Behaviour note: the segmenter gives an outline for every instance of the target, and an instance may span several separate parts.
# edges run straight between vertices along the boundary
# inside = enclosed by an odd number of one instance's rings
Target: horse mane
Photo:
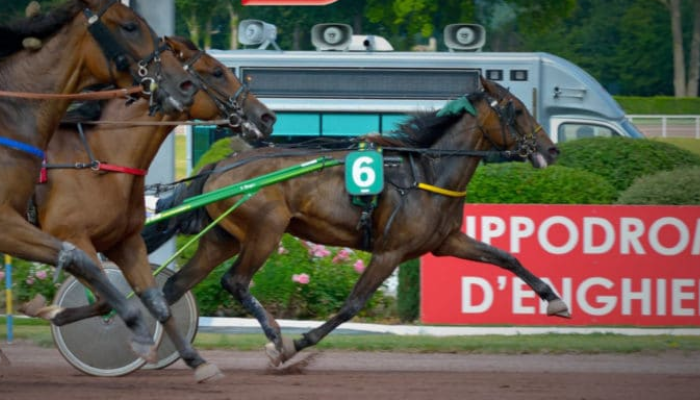
[[[23,49],[22,41],[28,37],[35,37],[41,39],[46,38],[54,34],[74,18],[76,14],[86,7],[85,3],[80,0],[71,0],[46,13],[38,14],[31,17],[18,19],[6,25],[0,25],[0,35],[3,39],[0,42],[0,57],[6,57],[15,53]]]
[[[188,49],[194,51],[198,51],[200,50],[198,46],[188,38],[180,36],[169,36],[167,37],[183,45]]]
[[[462,116],[462,114],[454,114],[442,116],[437,116],[437,111],[425,111],[412,114],[412,117],[407,121],[399,125],[397,130],[391,132],[383,135],[366,135],[362,139],[368,142],[374,143],[380,146],[393,147],[430,148],[448,129],[452,125]]]

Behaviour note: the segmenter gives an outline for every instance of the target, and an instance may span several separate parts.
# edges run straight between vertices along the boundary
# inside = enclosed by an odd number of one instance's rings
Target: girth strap
[[[82,124],[78,123],[77,126],[79,136],[91,162],[87,163],[59,164],[52,164],[44,163],[40,177],[39,183],[45,183],[47,178],[46,171],[48,169],[85,169],[89,168],[95,171],[117,172],[140,176],[145,176],[148,171],[144,169],[133,168],[101,162],[95,158],[87,142]]]

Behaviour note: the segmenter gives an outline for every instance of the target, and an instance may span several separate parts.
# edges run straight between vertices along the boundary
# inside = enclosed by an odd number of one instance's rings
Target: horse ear
[[[35,37],[27,37],[22,40],[22,44],[25,49],[35,51],[41,48],[43,44],[41,40]],[[41,8],[40,4],[36,1],[31,1],[25,9],[25,16],[29,19],[38,16],[41,12]]]
[[[40,14],[41,12],[41,8],[40,4],[36,1],[31,1],[27,6],[25,10],[25,15],[27,18],[31,18]]]

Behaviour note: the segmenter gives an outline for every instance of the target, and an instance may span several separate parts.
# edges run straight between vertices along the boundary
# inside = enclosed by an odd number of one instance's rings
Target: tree
[[[667,7],[670,14],[673,45],[673,57],[674,75],[673,80],[675,97],[697,97],[700,69],[700,0],[690,0],[691,13],[692,17],[692,34],[690,42],[690,59],[686,71],[683,30],[682,9],[683,4],[681,0],[659,0],[663,5]]]

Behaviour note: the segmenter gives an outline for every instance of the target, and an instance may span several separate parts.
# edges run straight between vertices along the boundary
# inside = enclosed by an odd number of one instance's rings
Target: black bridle
[[[215,86],[208,85],[205,78],[200,75],[193,67],[196,62],[206,53],[202,51],[197,51],[195,55],[185,62],[183,67],[194,79],[196,85],[205,93],[210,97],[220,111],[222,116],[227,120],[230,127],[235,128],[239,128],[245,118],[243,107],[249,93],[248,87],[242,82],[238,90],[231,96],[229,96]]]
[[[539,123],[533,131],[520,134],[516,122],[516,111],[512,96],[509,92],[506,96],[499,100],[486,93],[484,97],[490,107],[497,115],[501,125],[501,130],[503,143],[507,143],[508,135],[516,141],[518,147],[513,151],[509,151],[502,147],[497,145],[487,132],[480,125],[479,127],[483,135],[490,144],[495,148],[509,157],[516,155],[524,159],[537,151],[536,133],[543,128]]]
[[[122,72],[129,71],[133,77],[134,83],[141,86],[144,94],[152,97],[157,89],[158,85],[162,78],[161,73],[161,64],[160,53],[167,48],[165,46],[159,47],[158,42],[159,38],[149,26],[149,30],[153,41],[154,51],[149,55],[139,60],[117,41],[105,24],[101,21],[102,15],[112,6],[119,2],[116,0],[110,0],[96,13],[86,7],[83,12],[87,19],[88,24],[87,28],[101,49],[108,63],[113,63],[118,71]],[[136,64],[137,68],[135,72],[131,67],[132,64]],[[149,67],[152,63],[154,66],[152,74]],[[109,66],[108,69],[111,75],[111,69]]]

